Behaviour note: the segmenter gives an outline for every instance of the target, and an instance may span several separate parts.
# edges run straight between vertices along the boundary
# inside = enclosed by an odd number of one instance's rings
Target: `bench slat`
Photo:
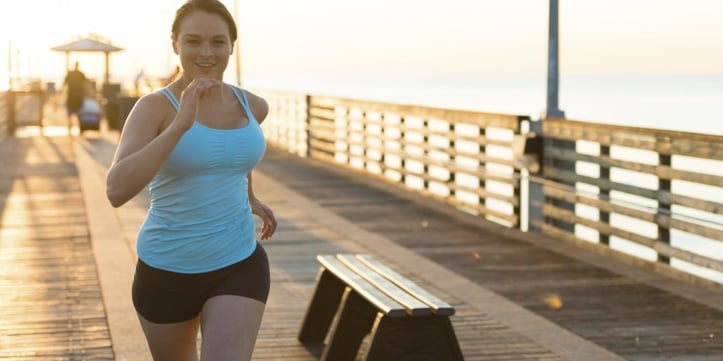
[[[349,254],[344,255],[340,254],[336,257],[348,267],[381,291],[396,301],[403,305],[406,309],[408,314],[412,316],[424,316],[431,315],[432,311],[429,306],[404,290],[397,285],[378,273],[353,255]]]
[[[367,254],[362,254],[355,256],[361,261],[369,267],[385,277],[389,280],[397,285],[431,307],[434,313],[441,316],[452,316],[455,312],[455,308],[431,294],[408,279],[395,272],[372,256]]]
[[[317,259],[323,267],[347,284],[377,307],[380,311],[385,313],[388,317],[402,317],[406,315],[406,308],[376,288],[369,284],[360,276],[349,269],[344,265],[333,255],[318,255]]]

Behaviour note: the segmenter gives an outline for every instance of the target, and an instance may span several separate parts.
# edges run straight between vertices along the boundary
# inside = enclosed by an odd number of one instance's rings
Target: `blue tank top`
[[[266,147],[263,133],[250,108],[245,93],[231,86],[233,92],[249,119],[248,125],[240,128],[230,129],[210,128],[196,121],[181,138],[149,185],[151,202],[147,216],[139,232],[137,240],[138,257],[151,266],[170,271],[182,273],[198,273],[212,271],[243,260],[252,254],[256,246],[255,226],[249,203],[247,175],[262,159]],[[162,92],[178,112],[179,102],[169,89],[163,88]]]

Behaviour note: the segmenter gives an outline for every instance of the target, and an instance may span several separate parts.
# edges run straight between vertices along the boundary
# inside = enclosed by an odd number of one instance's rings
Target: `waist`
[[[159,176],[153,180],[149,188],[151,201],[149,213],[153,216],[165,223],[175,222],[190,224],[201,222],[205,224],[216,223],[229,218],[238,217],[250,212],[248,201],[248,196],[245,178],[235,177],[226,178],[221,182],[210,183],[202,179],[197,178]]]

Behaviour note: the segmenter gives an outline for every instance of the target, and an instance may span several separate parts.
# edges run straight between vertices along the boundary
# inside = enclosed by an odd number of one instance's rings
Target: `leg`
[[[201,315],[202,344],[201,349],[201,360],[213,361],[232,360],[250,361],[252,355],[265,307],[263,302],[247,297],[232,295],[220,295],[210,298],[204,305]]]
[[[143,330],[150,348],[154,361],[197,361],[198,357],[196,345],[199,325],[199,318],[197,317],[191,320],[177,323],[163,324],[153,323],[138,315]]]

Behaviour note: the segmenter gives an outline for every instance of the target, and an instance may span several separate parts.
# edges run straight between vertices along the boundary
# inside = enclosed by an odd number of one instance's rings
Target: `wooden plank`
[[[671,258],[677,258],[682,260],[699,266],[708,269],[723,272],[723,261],[695,253],[690,252],[658,241],[655,246],[655,250],[661,254]]]
[[[658,190],[650,189],[612,181],[608,179],[602,179],[578,174],[572,171],[567,171],[558,169],[548,166],[543,166],[543,175],[549,179],[561,182],[572,184],[579,182],[596,186],[604,190],[612,190],[619,191],[651,199],[656,199],[659,193]]]
[[[417,117],[425,119],[431,118],[445,120],[451,123],[462,123],[488,127],[497,127],[507,129],[517,130],[521,121],[529,120],[529,116],[511,115],[507,114],[489,113],[428,107],[412,105],[406,105],[335,97],[323,96],[312,96],[310,102],[313,107],[320,106],[328,108],[340,107],[362,109],[367,112],[374,111],[384,114],[390,113],[398,114],[402,117]]]
[[[647,211],[624,206],[607,200],[602,200],[589,196],[567,190],[559,186],[554,186],[550,183],[543,186],[543,191],[546,197],[562,200],[572,203],[589,205],[598,209],[601,211],[611,213],[617,213],[648,222],[655,223],[664,228],[681,230],[704,237],[719,241],[723,241],[723,230],[716,228],[672,217],[668,214],[654,213],[655,211]]]
[[[615,190],[623,192],[642,196],[651,199],[657,199],[660,203],[683,206],[715,214],[723,213],[723,203],[677,194],[673,194],[668,191],[658,191],[611,182],[607,180],[600,180],[590,177],[582,177],[578,179],[572,176],[571,172],[562,171],[549,167],[545,167],[544,171],[550,179],[537,176],[530,176],[530,181],[540,184],[549,185],[552,187],[568,187],[570,192],[575,192],[573,188],[559,181],[571,182],[580,181],[584,183],[596,185],[604,190]]]
[[[464,209],[468,211],[472,209],[482,215],[491,216],[503,220],[512,224],[519,224],[519,214],[513,214],[503,213],[497,210],[487,207],[482,203],[474,204],[462,201],[452,196],[441,196],[426,189],[409,188],[406,184],[397,182],[389,179],[383,174],[363,173],[368,177],[378,179],[396,186],[406,191],[410,191],[424,195],[424,196],[452,206]],[[330,155],[316,151],[312,156],[315,158],[337,164],[342,164],[349,170],[356,172],[363,172],[363,170],[353,167],[348,164],[340,162]],[[506,197],[487,192],[482,189],[478,189],[478,194],[482,194],[486,195],[490,198],[498,198],[504,201]],[[404,176],[413,176],[428,180],[436,181],[436,179],[423,175],[408,173]],[[400,169],[388,167],[385,169]]]
[[[543,122],[543,132],[546,137],[573,141],[584,140],[595,142],[608,146],[617,145],[654,151],[661,154],[670,155],[682,155],[707,159],[718,160],[723,159],[723,136],[645,128],[639,128],[583,122],[568,120],[549,119]]]
[[[422,302],[405,291],[405,289],[399,287],[393,282],[377,272],[363,263],[353,255],[349,254],[338,254],[336,257],[344,264],[381,291],[405,307],[409,316],[424,316],[432,314],[432,309],[426,304]]]
[[[317,119],[323,122],[328,122],[333,123],[337,116],[336,111],[332,108],[327,108],[313,107],[309,109],[309,114],[313,119]]]
[[[592,220],[578,216],[574,212],[549,204],[543,205],[543,215],[547,217],[554,218],[563,222],[574,224],[581,224],[596,230],[601,233],[610,236],[616,236],[647,247],[654,248],[657,242],[655,239],[643,236],[620,228],[614,227],[607,223]]]
[[[442,316],[452,316],[455,312],[455,308],[427,291],[410,280],[394,271],[390,268],[379,261],[371,255],[367,254],[360,254],[355,257],[366,265],[409,293],[426,304],[433,309],[435,314]]]
[[[338,277],[344,282],[365,298],[386,315],[390,317],[401,317],[405,316],[407,311],[405,307],[365,281],[362,277],[350,270],[332,255],[320,255],[316,258],[324,268]]]
[[[645,164],[617,159],[607,156],[583,154],[572,150],[567,150],[554,147],[547,147],[545,150],[545,157],[556,159],[571,161],[583,161],[605,167],[613,167],[654,175],[659,178],[673,180],[682,180],[702,184],[720,187],[723,187],[723,177],[715,175],[676,169],[669,166]]]

